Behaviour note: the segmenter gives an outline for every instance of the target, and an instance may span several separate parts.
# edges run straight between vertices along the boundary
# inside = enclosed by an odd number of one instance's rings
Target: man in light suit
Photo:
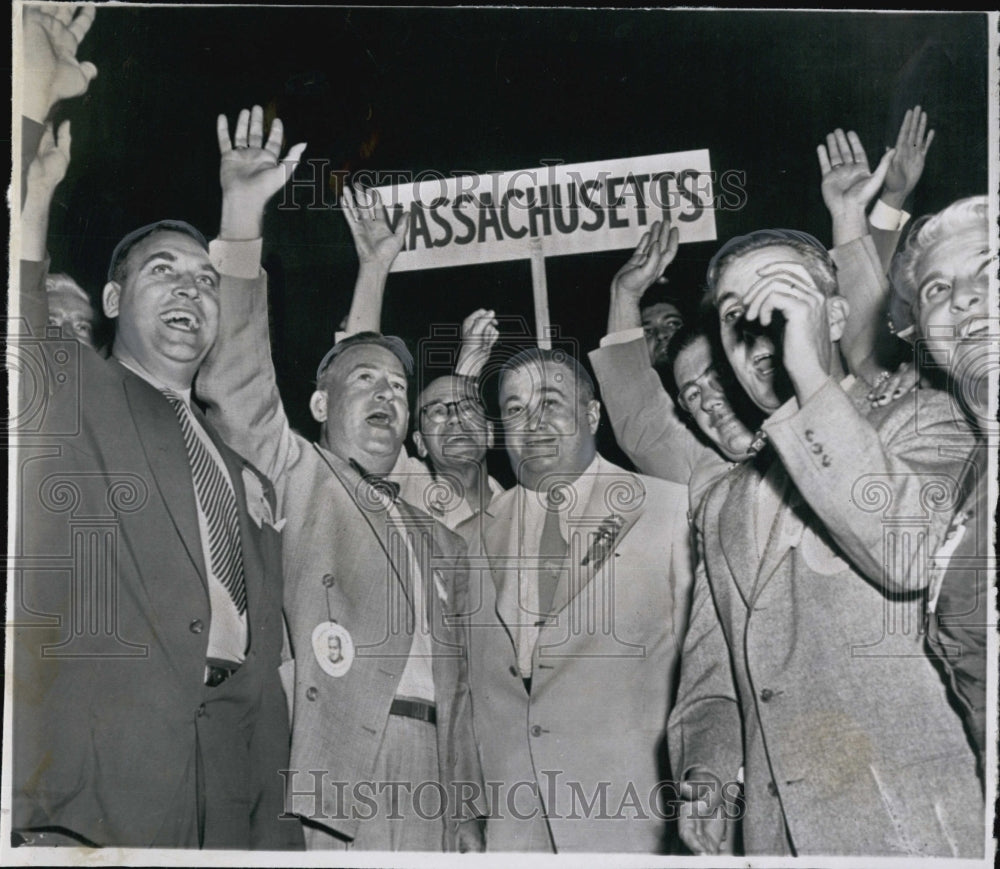
[[[508,361],[500,381],[500,403],[509,455],[519,483],[487,506],[484,534],[487,561],[467,616],[474,718],[486,781],[501,783],[491,802],[486,841],[490,850],[657,852],[663,848],[666,808],[658,801],[676,796],[664,784],[669,772],[659,757],[686,612],[691,571],[684,487],[625,472],[596,455],[595,437],[600,411],[589,375],[567,354],[530,350]]]
[[[874,410],[866,398],[868,386],[845,377],[836,346],[848,313],[827,251],[811,235],[770,229],[732,240],[714,256],[707,280],[719,316],[724,350],[744,390],[768,416],[756,446],[758,457],[728,473],[706,496],[697,520],[701,552],[678,691],[668,730],[671,759],[678,774],[704,789],[682,812],[680,836],[697,854],[725,851],[723,813],[708,817],[719,801],[708,782],[736,781],[742,766],[746,805],[742,829],[747,854],[845,854],[973,857],[982,853],[983,821],[972,753],[932,665],[922,655],[921,615],[927,559],[948,526],[949,500],[969,444],[947,395],[928,391]]]
[[[467,572],[461,540],[397,498],[392,486],[379,478],[393,468],[408,424],[407,387],[413,363],[401,340],[360,332],[335,345],[320,364],[310,410],[321,427],[319,443],[311,443],[291,430],[279,397],[269,350],[266,277],[260,267],[260,237],[264,207],[277,188],[243,183],[224,199],[220,247],[224,263],[219,342],[198,382],[212,421],[274,477],[286,541],[285,604],[292,658],[283,665],[283,679],[293,710],[291,761],[287,785],[288,810],[305,820],[307,848],[389,850],[464,850],[481,848],[481,832],[471,807],[457,804],[464,783],[479,792],[482,785],[472,727],[463,636],[448,614],[465,608]],[[218,119],[224,178],[229,159],[277,172],[281,130],[273,127],[265,144],[261,108],[240,114],[233,149],[225,117]],[[341,660],[330,657],[339,639]]]
[[[14,709],[13,829],[18,841],[39,845],[269,849],[302,848],[299,824],[283,819],[282,771],[288,762],[289,724],[278,672],[282,639],[281,536],[274,522],[275,498],[269,480],[228,446],[190,400],[192,380],[217,336],[218,272],[201,233],[181,221],[160,221],[129,234],[114,250],[103,297],[105,313],[117,323],[111,359],[49,328],[44,262],[22,261],[20,314],[33,342],[20,335],[21,389],[17,456],[21,522],[14,554],[17,588],[13,613]],[[50,134],[43,142],[44,158],[54,146]],[[28,187],[47,173],[36,166]]]

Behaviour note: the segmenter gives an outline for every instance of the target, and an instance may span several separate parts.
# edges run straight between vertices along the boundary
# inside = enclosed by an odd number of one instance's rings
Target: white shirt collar
[[[168,391],[181,397],[189,409],[191,408],[191,398],[192,390],[190,387],[186,389],[180,389],[168,386],[159,381],[151,374],[143,368],[133,359],[119,356],[115,356],[118,362],[155,388],[160,391]]]

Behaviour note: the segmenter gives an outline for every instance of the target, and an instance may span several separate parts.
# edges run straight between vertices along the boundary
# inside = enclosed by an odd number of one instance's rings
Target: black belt
[[[394,715],[411,718],[431,724],[436,726],[436,707],[432,704],[421,701],[394,698],[391,704],[390,715]]]
[[[218,664],[207,663],[205,669],[205,675],[204,684],[208,687],[216,687],[224,682],[240,668],[240,663],[233,662],[230,664]]]

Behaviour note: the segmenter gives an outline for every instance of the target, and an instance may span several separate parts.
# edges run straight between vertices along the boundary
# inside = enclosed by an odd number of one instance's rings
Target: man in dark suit
[[[295,849],[303,844],[298,822],[282,819],[282,778],[288,760],[289,723],[277,671],[282,641],[281,537],[274,523],[274,493],[268,480],[227,446],[189,398],[193,378],[215,339],[218,320],[218,274],[201,233],[181,221],[161,221],[131,233],[115,248],[103,297],[105,312],[118,326],[110,359],[46,326],[45,262],[21,263],[21,333],[12,337],[20,375],[20,404],[15,423],[20,519],[14,553],[13,664],[13,827],[16,843],[150,847]],[[51,167],[35,167],[27,183],[50,174]],[[45,20],[50,31],[67,22]],[[55,147],[49,136],[42,158]]]
[[[395,465],[408,425],[407,386],[413,363],[401,340],[368,332],[353,335],[337,344],[320,363],[309,410],[322,429],[315,444],[292,432],[278,393],[269,349],[266,276],[260,267],[260,237],[264,207],[276,188],[247,181],[227,188],[226,177],[235,165],[256,166],[261,174],[285,172],[278,160],[282,129],[273,126],[265,144],[261,107],[240,115],[232,144],[225,116],[218,119],[223,181],[223,219],[217,248],[226,264],[221,300],[220,339],[199,378],[199,393],[209,403],[209,418],[274,479],[286,537],[285,602],[293,658],[282,664],[283,681],[295,715],[287,798],[290,811],[305,819],[308,849],[421,850],[481,849],[482,839],[474,808],[455,802],[464,794],[481,794],[482,783],[472,726],[464,637],[448,615],[466,610],[467,570],[461,539],[396,497],[396,490],[381,478]],[[331,648],[340,645],[340,659],[331,660]]]

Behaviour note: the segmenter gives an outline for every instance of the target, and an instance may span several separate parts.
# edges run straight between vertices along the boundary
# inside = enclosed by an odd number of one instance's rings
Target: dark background
[[[917,214],[941,208],[956,198],[987,190],[986,15],[696,12],[644,11],[135,7],[102,7],[79,53],[100,69],[87,95],[58,110],[73,121],[73,163],[52,211],[52,270],[69,272],[97,297],[112,247],[125,232],[161,217],[181,217],[212,234],[218,230],[219,191],[215,117],[258,102],[285,122],[286,142],[309,141],[306,156],[343,171],[492,171],[538,166],[543,159],[572,163],[707,147],[716,173],[731,169],[745,172],[746,206],[715,214],[719,240],[765,226],[801,228],[830,243],[829,219],[820,196],[816,146],[835,126],[858,130],[873,164],[894,139],[905,109],[920,102],[937,133],[911,210]],[[269,211],[264,258],[270,274],[275,357],[286,406],[296,428],[316,435],[306,407],[315,367],[348,309],[358,263],[346,225],[325,175],[314,191],[298,190],[298,209]],[[437,324],[456,323],[480,305],[532,323],[530,268],[527,261],[390,275],[382,328],[415,344]],[[609,280],[629,254],[613,251],[547,260],[551,318],[585,355],[605,332]],[[699,293],[707,260],[719,242],[684,245],[669,272],[671,285]],[[600,447],[611,459],[622,459],[604,422]],[[495,456],[490,468],[502,475],[504,462]],[[305,208],[312,197],[326,204]]]

